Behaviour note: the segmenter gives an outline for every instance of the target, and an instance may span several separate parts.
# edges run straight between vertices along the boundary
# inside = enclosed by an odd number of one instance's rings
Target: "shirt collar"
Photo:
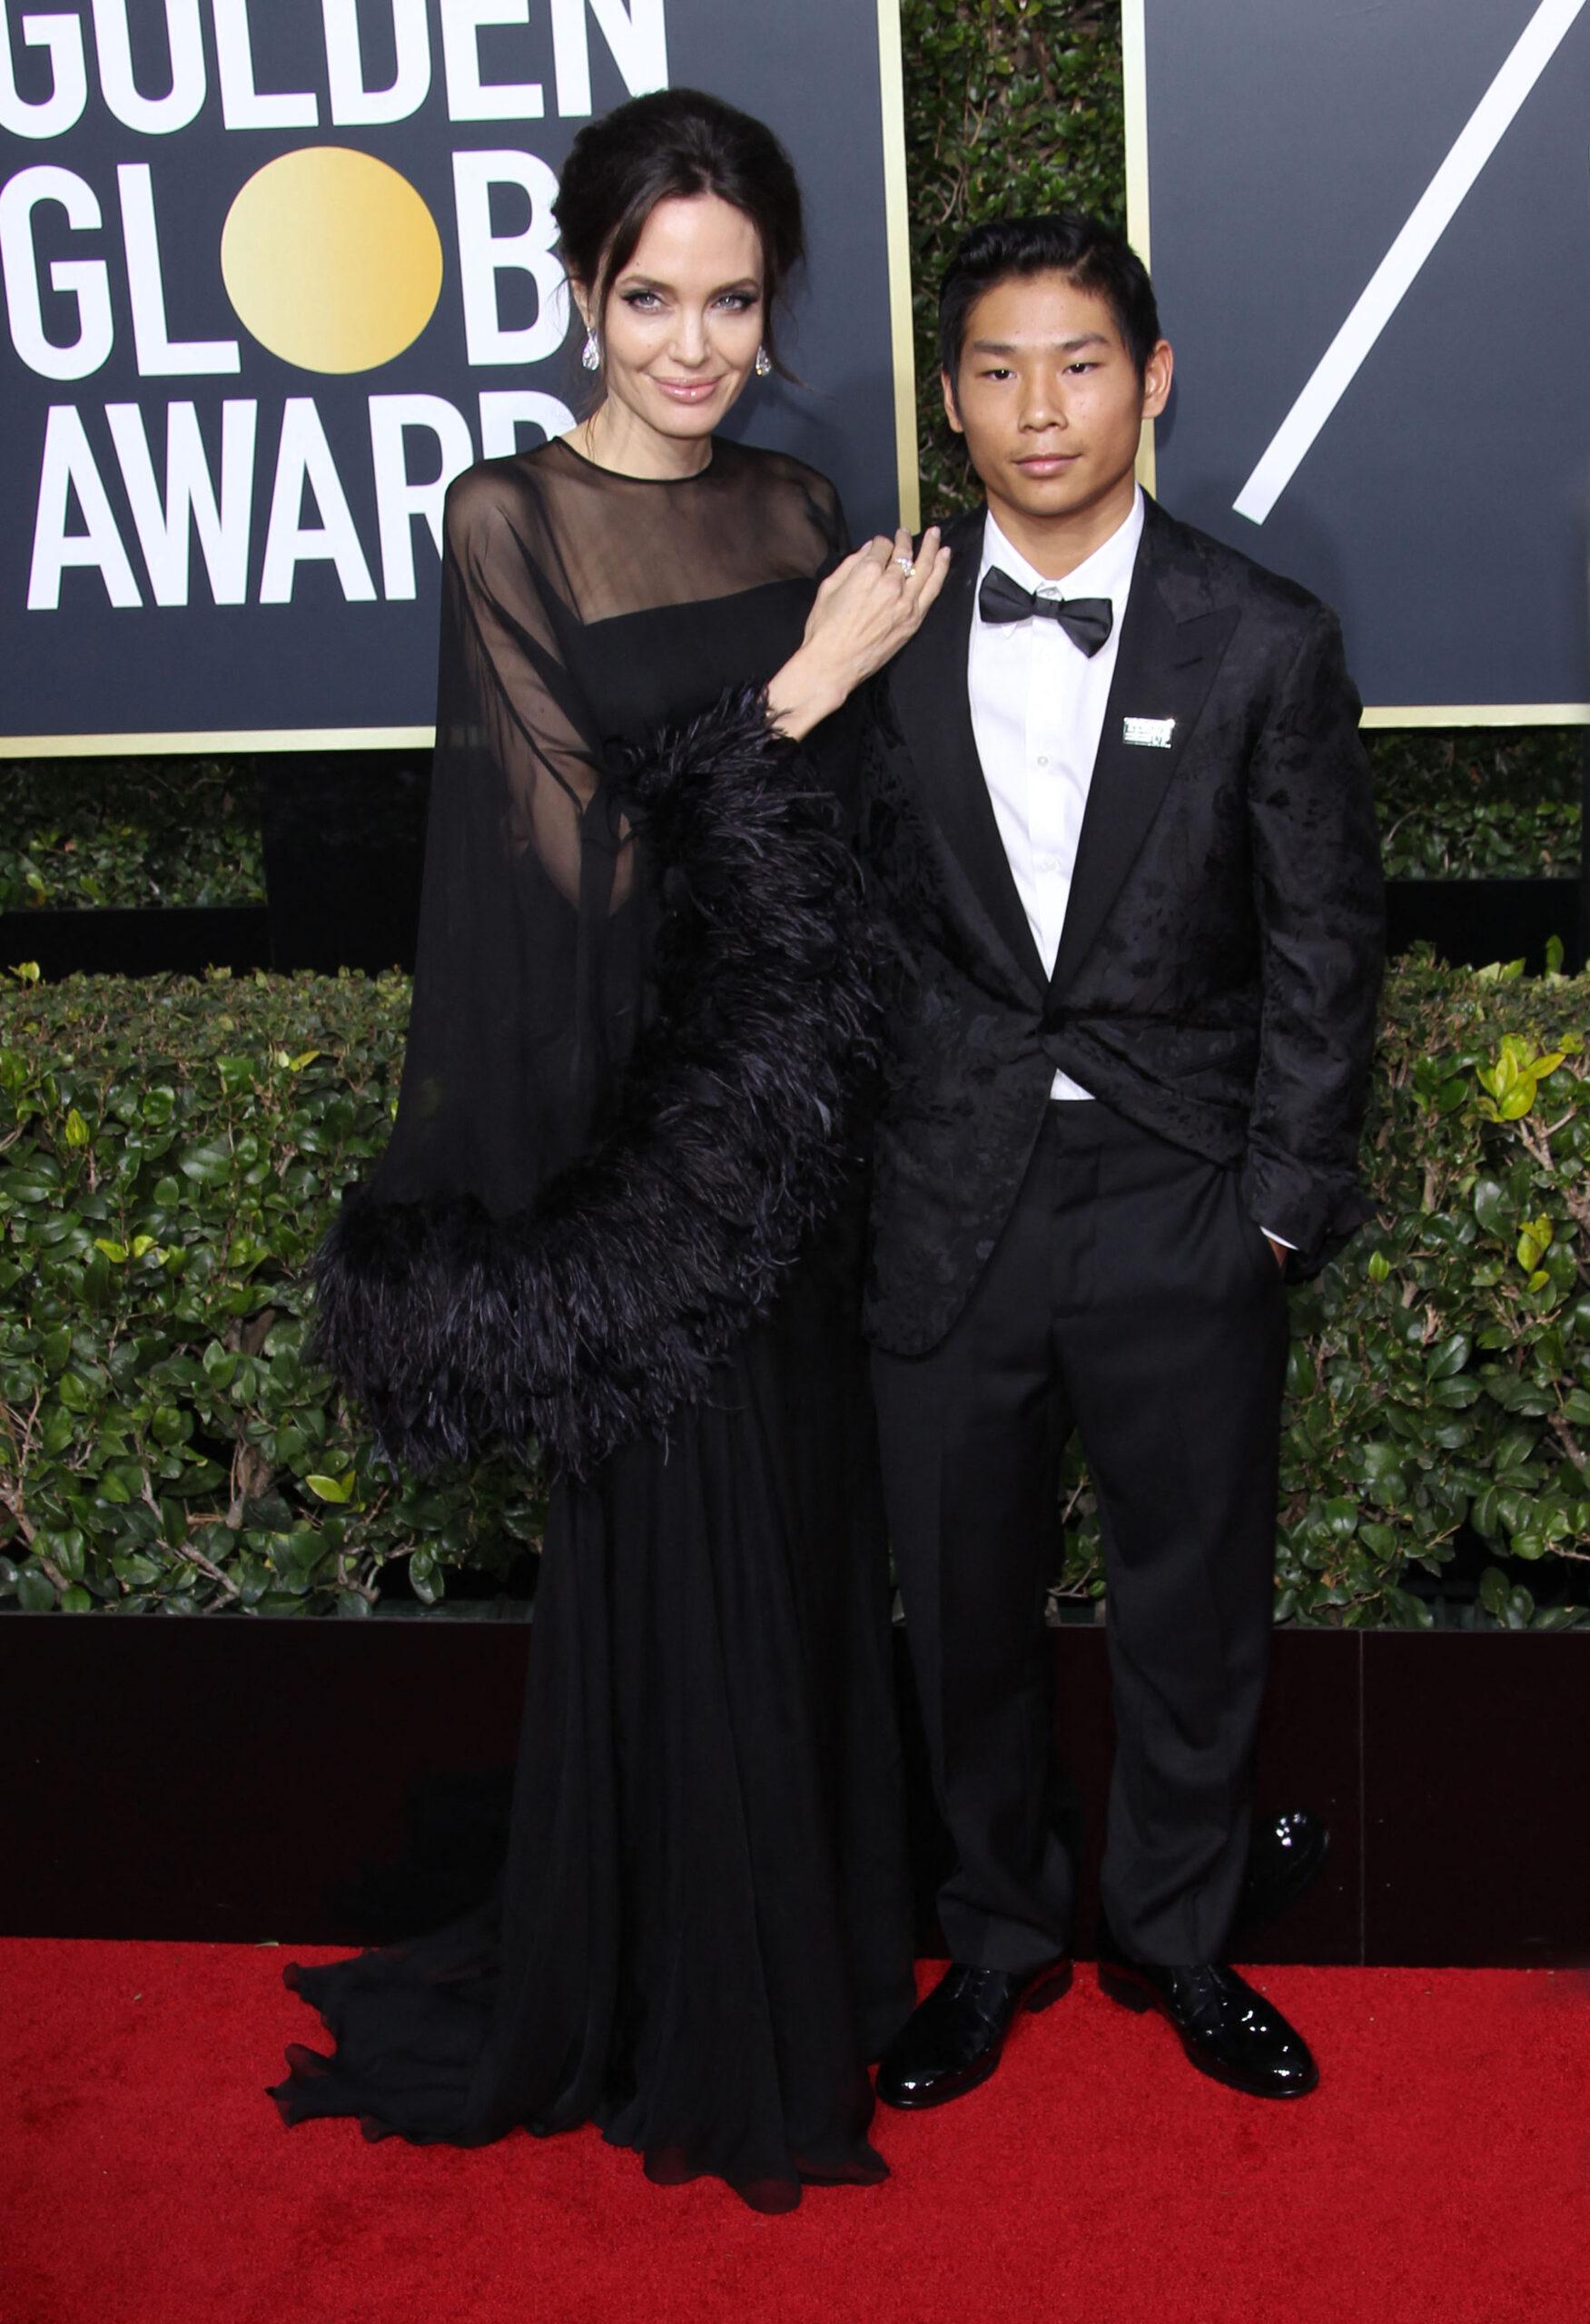
[[[1131,510],[1115,532],[1060,583],[1044,578],[1005,537],[990,509],[985,515],[980,577],[996,565],[1025,588],[1060,597],[1110,597],[1119,622],[1127,598],[1145,519],[1143,493],[1140,486],[1134,491]]]

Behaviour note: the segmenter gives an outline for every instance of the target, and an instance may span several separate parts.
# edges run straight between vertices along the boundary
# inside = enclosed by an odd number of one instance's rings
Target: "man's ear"
[[[953,382],[948,371],[941,371],[941,387],[945,415],[950,427],[957,434],[964,434],[963,425],[959,415]]]
[[[1158,419],[1164,410],[1170,393],[1173,371],[1173,355],[1170,342],[1160,339],[1150,353],[1144,370],[1144,389],[1143,418],[1147,419]]]

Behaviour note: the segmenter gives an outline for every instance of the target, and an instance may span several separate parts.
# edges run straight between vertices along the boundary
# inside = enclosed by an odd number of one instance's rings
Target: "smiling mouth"
[[[661,391],[678,400],[695,402],[706,400],[716,392],[721,384],[721,377],[707,380],[675,380],[657,379],[654,382]]]

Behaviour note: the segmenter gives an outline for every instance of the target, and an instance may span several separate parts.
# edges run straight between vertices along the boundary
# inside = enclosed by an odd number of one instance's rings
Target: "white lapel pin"
[[[1128,716],[1123,719],[1123,741],[1124,744],[1165,749],[1171,746],[1176,722],[1174,718],[1159,719]]]

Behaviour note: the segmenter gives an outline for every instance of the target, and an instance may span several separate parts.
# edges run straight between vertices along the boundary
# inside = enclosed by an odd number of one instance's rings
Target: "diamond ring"
[[[910,576],[914,569],[914,559],[903,554],[893,560],[904,576]]]

